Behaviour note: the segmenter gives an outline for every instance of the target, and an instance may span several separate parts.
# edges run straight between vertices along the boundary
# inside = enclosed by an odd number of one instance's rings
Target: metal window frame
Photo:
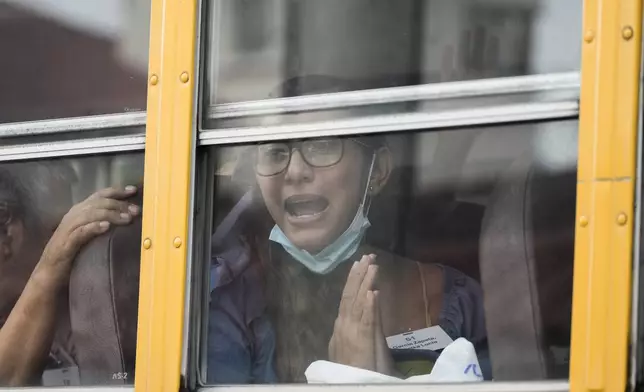
[[[354,385],[340,384],[308,384],[292,385],[286,384],[243,386],[222,386],[199,388],[200,392],[253,392],[264,390],[273,392],[277,391],[292,392],[319,392],[323,391],[340,392],[354,392],[357,388],[363,391],[384,392],[395,392],[403,390],[407,392],[437,391],[444,392],[569,392],[569,383],[565,381],[514,382],[497,382],[446,384],[418,384],[414,383],[386,384],[358,384]]]
[[[146,111],[141,112],[133,112],[119,113],[103,115],[53,119],[0,124],[0,138],[7,137],[34,136],[61,133],[78,132],[142,126],[145,126],[146,120]]]
[[[10,123],[0,124],[0,163],[27,160],[36,160],[63,157],[70,157],[141,151],[145,149],[145,134],[143,129],[146,121],[146,112],[133,112],[94,116],[90,116]],[[127,392],[136,390],[134,385],[110,386],[50,387],[31,387],[27,390],[38,392],[68,392],[72,390],[80,392],[109,392],[120,391]],[[123,128],[133,128],[119,136],[95,137],[93,131],[114,130]],[[9,145],[3,142],[18,138],[23,142]],[[0,392],[7,391],[15,391],[19,388],[0,387]],[[79,137],[72,140],[67,138],[71,134]]]
[[[185,350],[188,320],[185,312],[189,297],[189,255],[192,250],[192,219],[194,207],[194,172],[196,141],[196,100],[198,20],[199,9],[197,1],[169,0],[152,0],[150,34],[145,166],[143,216],[141,260],[135,387],[135,391],[176,391],[186,386],[182,381],[182,370],[190,363]]]
[[[91,386],[89,387],[34,387],[26,388],[18,387],[14,388],[6,387],[1,387],[0,392],[14,392],[18,391],[41,392],[110,392],[132,392],[136,389],[132,386],[105,386],[101,387],[97,386]]]
[[[633,262],[635,188],[637,172],[637,134],[640,111],[639,91],[642,50],[642,0],[586,0],[584,6],[584,33],[582,53],[582,71],[577,202],[573,288],[572,343],[570,374],[571,390],[575,392],[590,391],[617,391],[632,390],[636,385],[629,385],[629,340],[631,323]]]
[[[207,108],[203,119],[222,120],[233,118],[246,118],[319,111],[323,110],[371,106],[413,101],[421,103],[432,103],[446,106],[455,99],[467,99],[466,103],[460,102],[457,109],[441,109],[407,113],[374,115],[326,121],[317,121],[278,125],[212,128],[204,127],[202,122],[198,136],[199,146],[319,136],[341,136],[353,134],[438,129],[519,122],[567,119],[579,115],[579,72],[570,72],[432,84],[343,92],[217,105]],[[526,103],[486,104],[488,98],[509,98],[532,93],[535,98]],[[204,99],[202,90],[199,99]]]
[[[144,128],[146,121],[146,112],[131,112],[106,115],[21,122],[0,124],[0,162],[30,159],[37,159],[122,152],[140,151],[145,149],[145,137]],[[117,130],[125,128],[133,128],[117,136],[96,136],[95,131]],[[21,140],[15,144],[4,144],[4,140]],[[69,135],[78,136],[70,141]],[[46,137],[47,141],[42,140]]]
[[[197,150],[207,146],[281,139],[321,136],[332,136],[384,132],[403,132],[424,129],[439,129],[497,124],[564,120],[579,117],[579,105],[580,73],[562,73],[490,79],[334,93],[216,105],[200,109]],[[205,120],[221,120],[355,107],[415,101],[443,102],[460,98],[468,98],[469,106],[437,112],[393,114],[348,119],[267,126],[255,126],[232,128],[204,128]],[[524,391],[539,392],[570,391],[570,383],[566,381],[519,382],[490,382],[473,384],[369,385],[284,385],[204,386],[196,388],[200,391],[233,392],[286,390],[295,392],[324,390],[343,391],[352,391],[356,388],[378,391],[410,390],[465,391]],[[524,93],[534,93],[535,97],[552,96],[556,98],[544,102],[536,100],[530,103],[488,106],[481,110],[481,104],[489,97],[510,96]],[[205,48],[205,16],[201,15],[198,28],[200,61],[197,90],[198,103],[204,102]],[[194,325],[187,324],[187,332],[202,334],[203,303],[195,302],[184,310],[186,319],[192,321]],[[193,271],[198,271],[204,265],[203,254],[193,250]],[[188,345],[204,339],[184,336],[184,344]],[[203,301],[205,293],[193,292],[192,296],[194,301]],[[194,377],[194,370],[182,369],[182,376]],[[190,347],[192,357],[201,353],[201,347]],[[205,1],[199,0],[199,11],[203,10]],[[202,365],[203,358],[198,357],[199,361],[192,367]],[[194,387],[196,380],[189,380],[187,384]],[[193,192],[191,199],[196,197]]]
[[[576,72],[567,72],[484,79],[449,82],[398,87],[309,95],[298,97],[280,98],[243,102],[213,105],[206,110],[206,118],[211,119],[221,119],[282,114],[317,110],[323,110],[414,101],[429,102],[460,98],[472,98],[477,97],[482,99],[486,97],[529,93],[570,92],[579,93],[580,74]]]
[[[424,130],[500,124],[508,124],[518,122],[541,121],[552,121],[573,118],[578,115],[579,107],[577,100],[565,100],[556,102],[539,102],[524,104],[495,106],[480,108],[473,106],[469,108],[462,108],[434,113],[412,113],[392,114],[360,118],[281,125],[215,129],[199,132],[199,146],[297,138],[328,136],[343,136],[357,134],[372,134],[386,132],[406,132],[416,130]]]
[[[146,112],[122,113],[107,115],[20,122],[0,124],[0,163],[25,160],[36,160],[63,157],[69,157],[141,151],[145,149],[145,135],[143,129],[146,119]],[[135,385],[116,385],[112,386],[47,387],[31,387],[26,390],[37,392],[67,392],[71,390],[81,392],[94,392],[135,391]],[[133,128],[119,136],[99,137],[92,137],[94,131],[117,129]],[[19,138],[25,142],[7,145],[2,141],[10,140],[14,138]],[[0,392],[8,392],[23,388],[0,387]],[[65,138],[71,133],[79,137],[72,140]],[[50,140],[44,141],[44,136]]]
[[[0,163],[27,160],[36,160],[63,157],[71,157],[104,154],[136,152],[145,150],[146,138],[144,129],[146,124],[146,111],[139,111],[90,116],[84,116],[33,121],[25,121],[0,124]],[[81,392],[94,392],[135,391],[135,385],[60,387],[30,387],[26,390],[38,392],[67,392],[71,390]],[[97,136],[97,132],[111,130],[125,130],[117,136]],[[0,387],[0,392],[7,392],[25,389],[21,388]],[[74,139],[69,139],[70,135],[74,135]]]
[[[636,172],[635,193],[634,222],[632,262],[632,284],[630,338],[629,343],[631,347],[630,354],[630,362],[628,380],[628,384],[634,389],[638,380],[638,368],[642,368],[642,352],[641,348],[644,344],[638,343],[638,339],[643,331],[640,322],[642,315],[642,308],[643,304],[641,299],[642,291],[642,286],[641,275],[643,271],[641,265],[644,260],[640,260],[640,256],[642,247],[642,236],[644,232],[642,229],[642,223],[644,211],[642,204],[644,195],[643,189],[644,181],[643,177],[644,171],[644,153],[643,149],[644,143],[644,108],[641,107],[644,100],[644,78],[640,77],[638,88],[639,91],[638,95],[640,110],[637,127],[637,154],[636,159],[637,165]],[[639,74],[644,76],[644,49],[640,54]],[[640,25],[644,27],[644,17]],[[644,44],[642,41],[640,45]]]
[[[145,149],[145,135],[140,133],[136,134],[114,137],[87,139],[81,139],[70,141],[59,141],[42,143],[35,141],[21,145],[14,146],[0,147],[0,162],[5,161],[11,161],[31,159],[38,159],[103,154],[110,153],[140,151]]]
[[[495,116],[471,115],[468,121],[460,120],[457,112],[403,116],[406,123],[397,125],[398,116],[391,115],[376,119],[352,119],[341,122],[285,126],[236,128],[225,130],[202,130],[195,142],[195,71],[195,42],[199,39],[195,5],[176,0],[153,0],[150,72],[159,75],[160,85],[149,90],[148,111],[154,115],[146,135],[118,136],[107,150],[88,142],[87,138],[49,143],[58,147],[47,150],[38,145],[38,135],[133,126],[145,121],[145,114],[137,113],[45,121],[9,124],[0,125],[0,138],[30,135],[34,141],[17,147],[0,160],[30,159],[106,152],[141,150],[147,141],[146,162],[160,164],[164,152],[171,156],[151,179],[147,175],[146,186],[159,192],[154,209],[147,203],[144,233],[154,240],[151,252],[143,252],[142,264],[149,272],[142,285],[137,351],[137,391],[177,391],[182,370],[188,369],[183,329],[188,327],[189,303],[186,299],[187,247],[176,250],[172,240],[182,236],[191,244],[190,220],[194,207],[194,160],[197,146],[318,135],[338,135],[371,132],[377,124],[379,132],[506,123],[517,121],[553,120],[578,116],[576,102],[568,100],[556,102],[558,115],[550,115],[541,109],[553,103],[533,103],[522,111],[508,105],[494,108]],[[622,391],[626,389],[628,328],[631,321],[624,310],[630,310],[633,218],[620,228],[610,224],[617,212],[633,213],[635,166],[635,143],[641,45],[642,0],[585,0],[584,25],[588,32],[582,56],[581,134],[585,137],[580,139],[578,215],[581,234],[576,236],[575,278],[574,291],[572,360],[570,382],[527,382],[444,385],[362,385],[358,388],[387,391],[396,389],[454,391]],[[212,109],[212,116],[262,115],[329,108],[313,96],[268,102],[235,104]],[[227,386],[200,388],[204,391],[291,390],[295,392],[328,389],[347,391],[356,389],[351,385],[265,385],[261,386]],[[373,105],[386,102],[387,91],[344,92],[330,98],[334,107]],[[606,268],[617,260],[621,273],[619,289],[610,293],[619,306],[591,291],[593,287],[608,287],[611,277],[589,272],[591,268]],[[420,95],[438,100],[458,93],[456,87],[440,99],[439,87],[414,86],[393,91],[391,99],[413,100]],[[130,386],[73,388],[80,391],[133,390]],[[153,300],[157,294],[172,301],[169,311]],[[181,200],[177,211],[169,198],[173,185]],[[621,35],[625,25],[634,29],[632,39]],[[179,84],[179,72],[189,72],[189,82]],[[598,318],[602,311],[617,312],[616,317]],[[618,341],[612,345],[584,343],[609,340]],[[600,204],[609,200],[613,203],[610,212]],[[178,56],[161,56],[164,52],[175,50]],[[66,388],[35,388],[49,391],[70,390]],[[164,181],[162,176],[176,176],[175,182]],[[597,323],[583,323],[589,316]],[[172,115],[168,114],[176,104],[179,108]],[[164,97],[159,90],[169,91]]]
[[[407,132],[415,130],[441,129],[474,126],[482,126],[494,124],[509,125],[517,123],[566,120],[578,118],[579,104],[577,100],[563,100],[554,102],[534,103],[518,105],[504,105],[481,109],[474,108],[453,110],[435,114],[427,113],[396,114],[343,120],[259,127],[202,130],[199,134],[199,149],[208,146],[282,139],[324,136],[342,136],[356,134],[372,134],[380,132]],[[326,390],[338,392],[353,391],[357,387],[371,391],[386,391],[407,390],[411,391],[434,390],[443,392],[460,391],[485,392],[492,391],[559,392],[570,391],[570,383],[566,380],[561,381],[517,382],[490,382],[470,384],[411,384],[379,385],[375,384],[347,385],[330,384],[324,385],[290,385],[286,384],[231,386],[203,386],[196,389],[201,392],[237,392],[279,391],[306,392]],[[187,313],[203,315],[207,309],[202,309],[201,305],[193,303]],[[194,270],[200,270],[202,261],[199,256],[195,254],[194,261],[198,263]],[[192,293],[195,299],[203,299],[204,294]],[[196,329],[192,325],[192,333],[202,333]],[[571,86],[562,86],[563,91]],[[202,350],[197,347],[192,350]]]

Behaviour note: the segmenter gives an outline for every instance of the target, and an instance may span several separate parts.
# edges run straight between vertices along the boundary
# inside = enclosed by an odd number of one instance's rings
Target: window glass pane
[[[150,0],[97,0],[88,2],[68,0],[0,0],[0,47],[3,53],[0,67],[0,123],[145,110]]]
[[[75,158],[0,163],[0,324],[0,386],[31,386],[118,385],[134,383],[140,253],[143,165],[143,154],[122,154]]]
[[[210,216],[212,234],[203,271],[205,287],[203,309],[208,316],[202,355],[207,384],[307,382],[307,376],[323,382],[377,381],[335,369],[337,363],[405,378],[432,373],[431,377],[452,374],[441,381],[563,379],[568,378],[575,206],[577,121],[567,121],[466,129],[276,142],[210,148],[207,180],[213,191]],[[457,358],[451,365],[439,365],[441,356]],[[376,254],[375,259],[365,260],[364,255]]]
[[[269,0],[261,1],[213,0],[208,2],[207,79],[207,99],[210,104],[217,104],[315,93],[315,78],[303,84],[300,79],[290,79],[305,76],[328,76],[350,81],[350,85],[337,87],[336,91],[353,90],[532,74],[574,71],[579,69],[582,6],[582,0],[456,0],[452,1],[430,0]]]
[[[353,122],[375,121],[379,123],[390,122],[403,129],[410,129],[402,124],[417,124],[423,122],[452,119],[458,122],[473,117],[485,117],[484,121],[500,116],[512,122],[507,116],[539,112],[539,116],[526,118],[547,118],[562,109],[566,111],[565,115],[554,115],[558,118],[578,115],[579,85],[572,86],[569,75],[560,75],[553,78],[556,82],[548,81],[550,76],[539,77],[529,82],[532,86],[531,90],[522,92],[510,91],[517,80],[503,79],[492,79],[493,84],[501,87],[502,92],[493,88],[477,88],[475,93],[454,92],[453,96],[425,99],[417,96],[401,101],[387,102],[392,96],[391,91],[381,94],[382,90],[371,90],[378,93],[379,99],[374,98],[370,104],[351,105],[346,101],[331,100],[342,97],[337,94],[311,96],[317,101],[314,108],[306,108],[297,105],[308,98],[300,97],[291,102],[295,104],[286,110],[276,106],[266,110],[259,109],[244,109],[238,110],[226,105],[212,107],[202,123],[204,130],[216,129],[222,133],[226,131],[236,134],[246,132],[251,127],[283,126],[274,129],[272,133],[288,129],[290,125],[309,123],[315,126],[340,128],[338,120],[346,120]],[[308,77],[300,78],[306,86],[301,91],[313,94],[333,93],[339,87],[349,86],[349,81],[332,78],[317,78],[316,86],[306,85]],[[525,116],[516,120],[526,120]]]

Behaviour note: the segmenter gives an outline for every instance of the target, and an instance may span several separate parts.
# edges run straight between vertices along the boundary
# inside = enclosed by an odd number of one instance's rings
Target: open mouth
[[[317,216],[323,212],[328,208],[329,204],[328,200],[324,197],[313,195],[297,195],[289,197],[285,200],[284,205],[286,212],[293,217],[300,218]]]

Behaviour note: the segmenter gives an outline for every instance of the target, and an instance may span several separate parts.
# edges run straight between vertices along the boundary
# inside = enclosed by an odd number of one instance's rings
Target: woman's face
[[[316,167],[306,162],[299,148],[293,150],[288,166],[280,173],[273,175],[255,175],[264,201],[268,210],[275,222],[294,245],[313,254],[317,253],[343,233],[354,218],[365,191],[365,173],[370,160],[363,147],[353,140],[332,139],[332,142],[342,142],[343,153],[341,158],[336,164],[325,167]],[[309,162],[316,162],[309,158],[318,154],[325,154],[325,144],[308,148],[306,153]],[[258,153],[271,151],[271,144],[260,146]]]

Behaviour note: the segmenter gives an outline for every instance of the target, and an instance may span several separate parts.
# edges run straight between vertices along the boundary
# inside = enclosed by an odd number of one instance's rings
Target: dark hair
[[[23,219],[24,207],[24,202],[25,198],[24,193],[19,187],[18,183],[7,171],[0,168],[0,207],[7,208],[5,212],[8,216],[10,221],[17,219]],[[4,232],[7,227],[0,227],[0,232]],[[7,223],[2,218],[0,225],[3,225]]]
[[[50,162],[45,163],[37,162],[4,163],[0,165],[0,200],[10,202],[11,212],[14,218],[19,217],[32,234],[56,226],[70,205],[51,205],[56,203],[60,204],[62,200],[57,200],[51,189],[51,183],[68,187],[76,180],[76,175],[72,168],[64,162]],[[71,200],[67,201],[71,204]]]
[[[333,76],[312,74],[314,75],[295,76],[286,80],[275,89],[276,93],[271,94],[271,96],[279,95],[283,97],[291,97],[307,95],[331,93],[360,90],[366,88],[366,86],[357,82]],[[353,137],[358,139],[363,143],[371,146],[376,149],[387,145],[386,138],[381,135],[371,135],[362,137]],[[363,107],[353,108],[349,110],[357,110],[361,113],[365,113],[371,109]],[[382,108],[378,107],[375,112],[381,114]]]

